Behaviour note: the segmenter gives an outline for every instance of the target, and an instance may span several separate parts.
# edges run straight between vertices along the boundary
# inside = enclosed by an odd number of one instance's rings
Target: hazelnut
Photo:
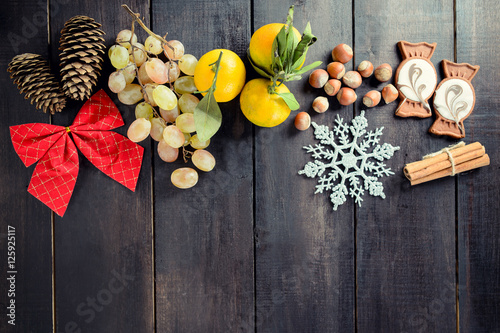
[[[320,113],[324,113],[329,107],[329,103],[327,98],[323,96],[319,96],[315,98],[312,104],[312,108],[317,112]]]
[[[385,82],[389,80],[392,76],[392,69],[390,65],[386,63],[384,63],[376,68],[374,72],[374,74],[377,80],[378,80],[381,82]]]
[[[332,96],[336,95],[338,92],[341,86],[341,81],[337,79],[331,79],[325,84],[324,89],[327,95]]]
[[[398,98],[399,93],[397,89],[391,84],[387,84],[382,90],[382,96],[386,104],[388,104],[394,101]]]
[[[346,44],[338,44],[332,51],[332,58],[334,61],[338,61],[344,64],[351,60],[353,56],[353,51],[351,47]]]
[[[329,79],[329,75],[327,71],[323,69],[315,69],[309,76],[309,81],[310,85],[314,88],[322,88],[328,80]]]
[[[295,118],[294,124],[297,129],[302,131],[306,130],[310,127],[311,121],[310,115],[306,112],[302,111],[297,114]]]
[[[367,92],[363,98],[363,104],[368,107],[373,107],[379,104],[379,103],[381,99],[381,94],[379,91],[375,90],[370,90],[372,91]]]
[[[346,106],[351,104],[355,102],[357,98],[357,96],[355,92],[352,88],[346,87],[342,87],[337,94],[337,98],[340,104]]]
[[[337,79],[341,79],[345,73],[345,67],[343,63],[335,61],[336,62],[332,62],[327,65],[327,71],[332,78]]]
[[[364,60],[358,66],[358,71],[362,77],[366,78],[370,77],[373,73],[374,69],[373,65],[370,61]]]
[[[354,89],[358,88],[361,84],[362,82],[362,78],[360,74],[356,71],[348,71],[343,77],[342,79],[344,84],[349,87]]]

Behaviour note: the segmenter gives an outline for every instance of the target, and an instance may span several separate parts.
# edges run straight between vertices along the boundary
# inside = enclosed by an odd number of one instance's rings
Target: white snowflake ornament
[[[379,177],[395,174],[382,161],[391,158],[400,147],[395,147],[387,143],[379,144],[380,136],[382,135],[383,127],[367,132],[368,123],[364,115],[366,111],[361,111],[360,115],[354,118],[351,125],[345,124],[338,114],[335,120],[335,125],[332,132],[326,125],[319,125],[312,121],[314,136],[322,143],[303,147],[307,152],[312,154],[315,162],[308,162],[299,173],[311,178],[319,177],[315,193],[331,190],[330,198],[335,210],[346,201],[346,196],[350,195],[360,207],[365,190],[368,190],[370,195],[385,198],[382,182],[377,181]],[[323,145],[332,146],[333,150],[328,147]],[[352,141],[348,137],[352,135]],[[373,174],[367,176],[367,172]],[[375,159],[377,162],[369,159]]]

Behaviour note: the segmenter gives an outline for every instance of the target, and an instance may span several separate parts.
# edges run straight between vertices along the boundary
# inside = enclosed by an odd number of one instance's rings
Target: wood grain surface
[[[184,162],[165,163],[157,157],[157,143],[148,139],[139,144],[146,149],[136,192],[132,192],[103,174],[79,153],[80,170],[73,195],[63,219],[26,192],[34,167],[25,168],[12,147],[8,126],[36,122],[70,125],[83,103],[71,101],[62,113],[51,116],[36,110],[18,91],[7,73],[7,65],[17,53],[36,52],[49,59],[53,73],[59,73],[59,36],[65,21],[76,15],[87,15],[102,23],[107,47],[113,44],[118,31],[130,28],[130,17],[117,1],[7,0],[0,16],[0,25],[7,41],[0,46],[1,81],[0,184],[0,332],[403,332],[500,332],[500,215],[499,82],[497,37],[500,32],[498,1],[446,0],[401,1],[255,0],[191,0],[179,1],[159,0],[126,2],[157,33],[183,42],[186,52],[198,57],[215,48],[231,49],[245,61],[248,80],[257,77],[245,56],[252,33],[266,23],[284,22],[290,5],[295,5],[294,25],[301,33],[309,21],[318,41],[309,50],[306,63],[320,60],[324,69],[331,60],[331,49],[342,42],[353,46],[354,56],[345,69],[354,70],[361,61],[369,60],[376,66],[389,62],[394,72],[402,59],[396,44],[400,41],[438,43],[431,61],[437,70],[438,82],[443,78],[442,59],[482,66],[472,82],[476,93],[475,110],[465,122],[466,143],[481,141],[490,157],[491,166],[412,187],[402,173],[403,166],[457,141],[427,133],[434,119],[401,118],[393,115],[398,103],[382,104],[365,112],[370,129],[385,127],[381,141],[401,147],[387,163],[396,174],[382,178],[386,200],[366,194],[360,207],[350,198],[334,212],[327,194],[313,195],[317,181],[297,174],[312,157],[301,147],[316,143],[312,130],[300,132],[293,127],[294,113],[278,128],[253,127],[241,113],[238,99],[220,104],[224,122],[208,148],[218,162],[213,172],[201,173],[199,183],[191,190],[177,190],[170,182],[170,173]],[[365,108],[361,99],[367,91],[385,86],[370,77],[356,91],[359,100],[349,107],[341,106],[335,97],[329,97],[330,109],[322,115],[311,110],[313,98],[326,95],[323,90],[309,87],[306,74],[302,80],[286,84],[315,122],[332,127],[337,114],[348,123]],[[16,227],[16,326],[8,324],[9,303],[8,226]],[[104,88],[121,111],[126,125],[116,130],[123,135],[134,118],[134,106],[124,106],[107,87],[107,78],[113,69],[106,58],[98,88]],[[137,36],[143,41],[148,35],[136,25]]]

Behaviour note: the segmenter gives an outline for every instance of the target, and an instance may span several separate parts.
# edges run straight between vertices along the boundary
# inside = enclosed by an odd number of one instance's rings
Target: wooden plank
[[[256,251],[256,313],[255,324],[258,332],[354,332],[354,302],[355,288],[354,265],[354,231],[353,206],[350,201],[333,211],[327,194],[313,195],[317,180],[296,174],[312,158],[301,147],[318,142],[313,137],[313,128],[301,133],[295,129],[293,123],[295,111],[291,116],[276,128],[256,128],[255,159]],[[323,69],[331,59],[331,49],[338,43],[352,43],[351,1],[303,1],[295,5],[294,24],[301,33],[309,20],[313,32],[319,39],[308,51],[306,64],[318,60],[323,61]],[[301,105],[301,110],[308,111],[315,122],[332,126],[337,113],[352,115],[352,107],[340,107],[335,98],[330,98],[331,110],[321,115],[314,112],[310,106],[314,98],[326,93],[308,86],[306,73],[303,80],[286,83]],[[254,30],[268,23],[279,22],[284,23],[290,3],[286,1],[254,1]]]
[[[474,111],[464,123],[467,143],[478,141],[484,145],[491,162],[489,166],[458,176],[458,219],[459,293],[460,331],[465,332],[491,332],[498,331],[500,327],[500,243],[500,209],[498,205],[500,194],[500,179],[497,174],[500,167],[499,129],[500,117],[498,112],[500,105],[497,85],[500,75],[496,68],[498,64],[498,46],[495,41],[500,29],[497,13],[500,9],[499,1],[484,1],[480,7],[474,1],[457,1],[457,14],[456,18],[457,34],[457,62],[464,62],[481,66],[472,82],[476,93],[476,102]]]
[[[199,183],[190,190],[179,190],[170,183],[171,172],[185,165],[182,161],[166,164],[154,153],[154,167],[156,286],[157,332],[235,332],[250,319],[254,307],[253,276],[252,149],[251,128],[239,110],[238,100],[220,104],[223,115],[223,124],[207,149],[213,154],[217,162],[214,170],[208,173],[200,173]],[[178,39],[185,45],[185,51],[199,58],[205,53],[216,48],[228,48],[244,58],[250,31],[250,2],[242,0],[234,1],[189,1],[153,1],[152,15],[153,30],[160,34],[168,33],[168,39]]]
[[[381,142],[388,142],[401,148],[387,164],[396,174],[382,179],[386,200],[365,195],[362,206],[356,210],[357,282],[357,332],[391,331],[406,332],[451,332],[456,330],[455,267],[455,184],[452,178],[412,187],[403,175],[402,168],[406,163],[418,160],[424,155],[440,149],[450,144],[450,140],[430,135],[427,131],[434,119],[401,118],[393,116],[398,102],[368,110],[366,116],[372,129],[384,126],[384,133]],[[454,51],[453,1],[395,1],[354,2],[355,40],[354,57],[356,66],[364,59],[372,61],[375,67],[385,62],[390,64],[395,71],[402,59],[396,43],[403,40],[411,42],[437,42],[437,47],[431,60],[436,68],[439,82],[441,78],[440,63],[441,59],[453,59]],[[356,113],[365,108],[360,98],[370,89],[381,90],[384,85],[373,79],[358,89],[360,99],[356,104]]]
[[[0,152],[2,157],[0,165],[0,247],[2,262],[0,276],[0,317],[0,332],[11,332],[52,331],[53,324],[52,315],[52,232],[51,214],[42,203],[28,193],[27,190],[34,167],[25,168],[13,148],[10,137],[9,126],[34,122],[49,123],[49,116],[38,110],[21,96],[7,73],[8,64],[15,55],[27,52],[40,54],[48,59],[47,31],[46,24],[47,8],[38,6],[37,1],[5,1],[3,5],[3,11],[9,14],[2,17],[5,40],[0,47],[1,71],[0,83],[2,87],[0,94],[0,107],[2,111],[0,138]],[[11,257],[16,257],[12,267],[7,264],[12,262]],[[8,233],[13,228],[14,234]],[[9,249],[14,244],[14,249]]]
[[[149,141],[144,141],[145,153],[141,172],[135,193],[130,191],[95,168],[84,156],[80,154],[80,170],[72,198],[64,217],[55,217],[55,285],[56,331],[100,332],[105,331],[133,332],[139,327],[145,332],[152,332],[154,328],[153,249],[150,146]],[[51,16],[50,27],[53,60],[58,61],[60,31],[67,20],[76,15],[87,15],[101,23],[108,47],[113,44],[118,31],[132,27],[130,17],[118,2],[107,2],[105,6],[98,2],[66,2],[59,14]],[[106,56],[103,74],[96,89],[106,87],[106,91],[121,111],[126,125],[115,131],[124,134],[134,118],[134,107],[123,106],[114,95],[107,90],[107,77],[113,70]],[[70,125],[83,102],[70,102],[66,111],[53,117],[55,124]],[[130,1],[129,6],[144,15],[147,23],[149,10],[147,3],[140,1]]]

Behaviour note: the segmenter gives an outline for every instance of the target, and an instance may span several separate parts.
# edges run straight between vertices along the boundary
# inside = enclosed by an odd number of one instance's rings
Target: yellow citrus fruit
[[[272,85],[272,81],[264,78],[258,78],[247,82],[242,91],[240,97],[240,106],[243,113],[249,121],[256,125],[263,127],[273,127],[282,123],[289,115],[291,111],[283,99],[276,94],[270,94],[268,88]],[[289,89],[283,84],[275,88],[276,93],[290,93]]]
[[[270,74],[273,74],[272,65],[272,50],[273,42],[277,35],[284,25],[281,23],[272,23],[263,26],[256,31],[254,33],[251,38],[249,48],[249,54],[252,61],[256,66],[264,70]],[[294,26],[292,30],[293,30],[297,38],[296,46],[301,39],[301,34]]]
[[[200,91],[208,90],[211,86],[215,75],[215,68],[212,64],[217,61],[221,51],[223,53],[216,83],[216,89],[214,93],[215,100],[218,102],[227,102],[235,98],[241,91],[245,83],[246,75],[246,70],[243,62],[239,56],[231,50],[223,49],[215,49],[204,54],[199,60],[195,68],[194,77],[194,81],[196,88]]]

